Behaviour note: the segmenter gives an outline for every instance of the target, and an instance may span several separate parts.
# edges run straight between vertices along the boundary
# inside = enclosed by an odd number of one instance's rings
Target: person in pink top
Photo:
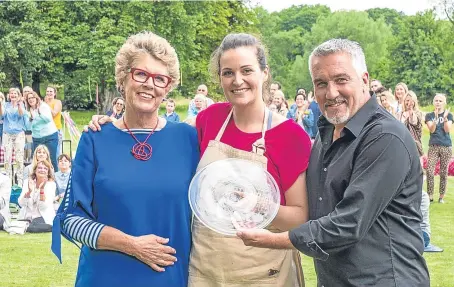
[[[197,130],[201,154],[198,171],[213,162],[229,158],[245,159],[257,163],[269,172],[277,182],[281,195],[281,204],[277,216],[267,228],[273,232],[288,231],[306,222],[308,218],[308,207],[306,185],[306,171],[310,157],[311,141],[306,132],[292,120],[268,110],[266,106],[271,75],[265,54],[265,49],[261,42],[251,34],[228,34],[212,56],[211,65],[214,75],[219,81],[228,102],[214,104],[199,113],[196,118],[195,125]],[[219,234],[205,226],[195,217],[192,226],[192,246],[190,259],[188,287],[214,287],[221,286],[252,287],[270,286],[285,287],[304,286],[304,280],[298,251],[289,249],[280,250],[245,246],[240,238]],[[90,124],[91,129],[98,130],[100,124],[110,120],[106,117],[94,116]]]

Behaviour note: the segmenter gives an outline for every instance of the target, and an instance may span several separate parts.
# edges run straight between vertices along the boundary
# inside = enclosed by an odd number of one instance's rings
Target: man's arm
[[[318,259],[325,260],[329,257],[329,253],[335,253],[347,249],[362,239],[386,207],[392,200],[407,174],[411,164],[410,156],[405,146],[399,138],[390,134],[382,134],[364,145],[366,147],[361,151],[356,160],[349,185],[345,191],[343,199],[338,203],[333,211],[327,215],[316,220],[312,220],[286,233],[272,234],[244,231],[238,234],[246,244],[261,247],[288,248],[287,236],[293,246],[305,254]]]

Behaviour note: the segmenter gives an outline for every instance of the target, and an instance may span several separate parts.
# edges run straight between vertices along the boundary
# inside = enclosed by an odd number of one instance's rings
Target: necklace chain
[[[131,153],[134,157],[135,158],[139,160],[145,161],[151,158],[152,153],[152,149],[151,145],[147,143],[148,140],[152,134],[153,134],[157,127],[159,123],[159,118],[158,116],[156,124],[155,126],[151,131],[143,142],[140,142],[137,138],[131,131],[127,125],[123,116],[123,122],[128,132],[134,139],[137,143],[132,147]]]

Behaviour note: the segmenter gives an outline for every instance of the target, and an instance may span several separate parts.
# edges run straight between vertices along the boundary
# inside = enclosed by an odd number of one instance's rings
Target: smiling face
[[[199,110],[203,108],[204,101],[200,98],[195,98],[194,101],[195,108]]]
[[[368,83],[368,73],[366,72],[359,76],[354,66],[350,55],[342,52],[339,52],[325,56],[313,57],[311,63],[312,78],[314,87],[314,93],[322,113],[329,122],[335,125],[344,125],[367,101],[370,97],[367,91]]]
[[[116,109],[117,113],[119,113],[123,110],[124,106],[124,103],[123,99],[118,99],[115,104],[114,108]]]
[[[37,165],[36,172],[36,176],[39,178],[47,178],[49,173],[49,169],[43,162],[39,162]]]
[[[53,100],[54,98],[55,100],[55,89],[51,87],[49,87],[46,89],[46,93],[45,100],[47,103]]]
[[[305,99],[303,95],[298,95],[295,100],[296,105],[298,108],[303,107],[307,105],[307,101]]]
[[[397,85],[395,89],[395,95],[397,99],[398,100],[400,101],[404,96],[405,96],[406,92],[403,86],[399,85]]]
[[[9,94],[9,99],[13,102],[15,102],[19,100],[19,95],[16,89],[10,89]]]
[[[165,88],[156,87],[151,76],[146,83],[141,83],[134,80],[131,73],[129,73],[124,84],[126,108],[126,113],[130,112],[131,113],[157,113],[159,106],[162,102],[164,97],[166,96],[170,89],[170,85]],[[168,70],[164,63],[147,54],[143,54],[137,58],[131,67],[147,71],[148,73],[164,75],[168,76]]]
[[[405,98],[404,104],[407,111],[408,110],[413,110],[415,106],[415,104],[411,96],[412,95],[407,95]]]
[[[35,108],[38,102],[38,100],[32,93],[28,93],[26,97],[27,97],[27,102],[29,106]]]
[[[197,89],[197,94],[202,94],[206,96],[207,96],[208,92],[208,89],[206,85],[199,85]]]
[[[264,82],[268,79],[268,70],[262,71],[257,60],[256,49],[255,47],[240,47],[235,49],[229,49],[223,53],[220,59],[220,73],[221,85],[228,101],[234,106],[243,106],[250,105],[262,100],[262,90]]]
[[[283,101],[281,96],[276,95],[276,96],[273,97],[273,103],[276,107],[280,107],[282,105]]]
[[[35,151],[36,157],[36,159],[38,162],[46,160],[49,160],[49,156],[46,151],[42,148],[40,148]]]

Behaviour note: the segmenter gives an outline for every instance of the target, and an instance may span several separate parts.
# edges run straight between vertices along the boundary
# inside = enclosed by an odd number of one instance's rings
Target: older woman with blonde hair
[[[191,244],[191,212],[186,194],[198,163],[199,153],[196,130],[192,126],[168,122],[157,115],[159,107],[165,97],[178,85],[180,75],[179,62],[174,48],[163,38],[151,32],[142,32],[128,38],[116,55],[115,76],[117,87],[125,102],[125,112],[119,120],[102,127],[99,132],[84,133],[80,140],[74,162],[68,188],[54,223],[52,250],[60,259],[60,231],[69,241],[82,243],[81,253],[75,286],[187,286],[189,255]]]
[[[402,123],[404,123],[407,128],[415,141],[420,157],[424,154],[421,140],[422,136],[422,129],[423,117],[422,113],[419,109],[418,99],[416,95],[413,91],[409,91],[404,98],[404,103],[403,110],[400,114],[398,118]]]

